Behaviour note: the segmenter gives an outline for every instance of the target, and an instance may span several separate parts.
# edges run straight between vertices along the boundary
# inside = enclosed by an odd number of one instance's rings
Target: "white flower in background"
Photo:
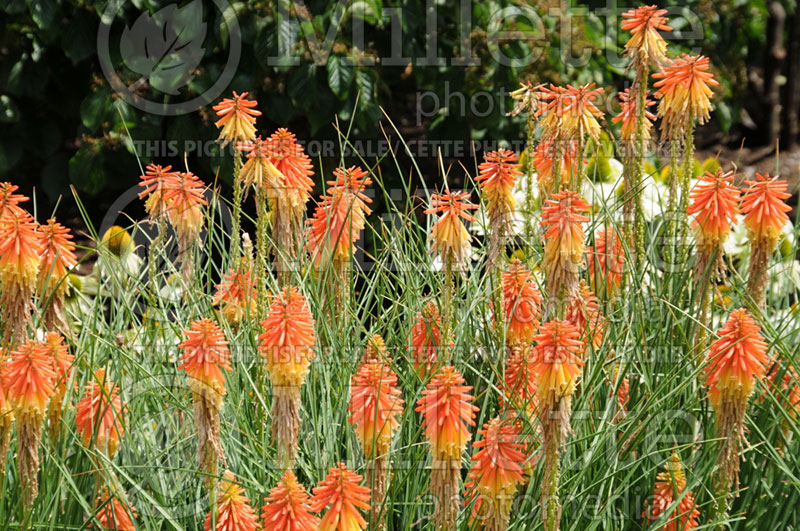
[[[723,244],[723,248],[726,255],[735,259],[744,259],[749,253],[750,241],[745,224],[743,223],[744,215],[736,214],[736,222],[733,226],[731,233]]]
[[[652,221],[657,217],[665,214],[668,208],[668,202],[669,188],[664,184],[653,179],[651,175],[643,180],[642,204],[644,219],[648,222]]]

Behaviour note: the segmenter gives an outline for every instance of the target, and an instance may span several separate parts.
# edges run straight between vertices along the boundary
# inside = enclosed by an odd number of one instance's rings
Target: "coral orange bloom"
[[[290,210],[300,210],[304,209],[315,183],[311,178],[314,174],[312,162],[301,145],[297,143],[295,135],[284,128],[280,128],[267,138],[264,150],[271,162],[284,177],[283,190],[279,197]]]
[[[425,433],[435,460],[459,460],[471,436],[470,427],[475,425],[475,414],[478,408],[472,405],[473,397],[470,393],[472,386],[467,386],[461,374],[452,366],[441,367],[432,378],[418,403],[417,412],[423,413]]]
[[[109,488],[105,487],[97,499],[96,504],[99,508],[95,517],[100,523],[103,529],[121,531],[135,531],[136,527],[133,521],[136,516],[136,511],[134,507],[130,505],[124,492],[112,494]]]
[[[213,299],[213,304],[217,306],[224,319],[231,324],[237,324],[243,320],[249,315],[256,315],[258,292],[256,287],[257,279],[254,274],[240,266],[239,270],[230,269],[228,273],[224,274],[221,282],[215,286],[216,290]]]
[[[577,174],[580,160],[577,151],[577,144],[574,140],[564,141],[542,140],[536,147],[533,159],[533,163],[537,173],[537,178],[540,190],[545,198],[549,197],[559,189],[567,185],[573,175]],[[553,160],[561,160],[560,164],[554,167]],[[555,179],[556,169],[558,173],[558,183]]]
[[[794,368],[787,363],[776,363],[768,374],[766,382],[768,387],[772,393],[786,409],[790,415],[795,416],[800,412],[800,378]],[[2,405],[0,405],[0,415],[2,415]]]
[[[106,454],[111,459],[116,452],[121,437],[124,432],[124,419],[125,409],[118,393],[118,387],[111,382],[103,369],[97,369],[94,374],[92,380],[86,384],[83,397],[76,406],[76,430],[81,437],[84,445],[88,447],[93,447]]]
[[[779,238],[782,228],[789,220],[787,213],[791,211],[791,207],[784,201],[790,198],[791,194],[787,192],[788,183],[777,176],[771,177],[767,174],[755,173],[756,180],[746,180],[745,183],[748,187],[743,194],[741,212],[745,214],[744,223],[753,238],[765,238],[775,241]]]
[[[190,325],[190,329],[184,331],[185,339],[178,345],[184,352],[179,359],[182,363],[178,366],[178,370],[185,370],[189,378],[189,385],[193,392],[210,400],[220,407],[225,393],[225,380],[224,371],[231,372],[230,356],[228,345],[223,332],[217,323],[207,318],[203,318],[193,321]]]
[[[256,110],[257,101],[247,99],[248,91],[240,95],[233,91],[233,98],[226,98],[212,108],[220,118],[214,124],[221,129],[218,140],[225,144],[231,142],[252,140],[255,136],[255,125],[256,117],[261,115],[260,111]]]
[[[191,239],[197,236],[203,216],[203,207],[208,204],[203,196],[206,188],[203,182],[190,172],[186,172],[167,182],[163,198],[167,202],[169,219],[179,236]]]
[[[627,88],[618,94],[621,106],[621,110],[619,114],[612,118],[612,123],[621,123],[620,137],[623,142],[632,143],[636,141],[637,128],[637,102],[635,96],[631,97],[630,90]],[[649,140],[651,136],[650,129],[657,116],[647,109],[656,103],[647,97],[645,99],[645,125],[642,130],[642,139],[645,141]]]
[[[313,348],[316,342],[314,331],[314,320],[305,297],[294,288],[286,287],[279,295],[274,297],[266,320],[261,322],[264,331],[259,337],[259,351],[265,359],[270,378],[275,386],[300,386],[308,373],[310,362],[314,357]]]
[[[259,136],[251,141],[237,143],[236,149],[246,154],[246,160],[240,171],[240,178],[246,191],[250,187],[255,187],[257,191],[265,193],[265,197],[276,200],[284,185],[284,177],[272,162],[267,153],[265,141]]]
[[[379,360],[362,364],[352,378],[350,403],[348,409],[351,414],[348,421],[354,428],[365,455],[369,459],[387,454],[394,434],[399,427],[398,416],[402,415],[404,403],[401,392],[397,385],[397,376],[388,365]]]
[[[49,422],[49,431],[51,435],[51,439],[55,440],[61,429],[61,417],[64,399],[67,389],[67,385],[70,375],[74,358],[69,352],[69,348],[64,342],[64,338],[59,334],[52,332],[48,332],[45,336],[44,347],[51,358],[55,374],[54,385],[55,383],[54,392],[50,402],[49,412],[48,416]]]
[[[537,374],[533,369],[536,360],[534,347],[512,347],[510,355],[507,360],[504,378],[504,393],[500,395],[500,401],[501,409],[505,410],[509,407],[515,409],[525,410],[530,413],[536,410],[536,389],[537,385],[536,378]]]
[[[625,258],[622,240],[616,231],[610,228],[604,228],[597,231],[595,235],[595,244],[587,258],[587,265],[592,287],[595,290],[610,297],[616,294],[621,285],[625,263]]]
[[[470,196],[470,192],[452,192],[448,190],[440,194],[431,194],[431,207],[423,211],[427,215],[442,213],[434,225],[429,239],[432,243],[430,252],[435,255],[439,255],[445,263],[452,259],[457,267],[466,261],[469,252],[470,236],[461,219],[472,223],[476,219],[467,212],[471,209],[477,209],[478,205],[471,204],[467,201]]]
[[[476,452],[472,457],[473,463],[468,475],[470,481],[464,485],[468,500],[473,499],[472,518],[480,521],[485,529],[505,529],[508,525],[513,497],[519,485],[524,482],[523,473],[523,466],[527,460],[524,445],[519,442],[521,431],[521,424],[514,419],[504,420],[496,416],[485,424],[482,430],[477,431],[481,438],[472,445]]]
[[[168,210],[168,203],[164,196],[165,189],[168,183],[172,183],[178,176],[179,172],[173,171],[171,166],[162,167],[161,165],[149,164],[145,170],[145,175],[140,176],[140,181],[139,186],[143,188],[139,193],[139,198],[142,199],[146,196],[145,208],[151,219],[154,220],[166,215]]]
[[[414,366],[422,378],[433,367],[437,360],[439,349],[444,347],[441,336],[441,315],[437,304],[430,300],[415,317],[415,322],[411,332],[411,338]]]
[[[15,193],[20,187],[9,182],[0,182],[0,218],[7,213],[13,213],[20,214],[26,211],[17,205],[30,199],[26,196]]]
[[[700,513],[696,506],[694,498],[691,492],[683,493],[686,489],[686,479],[680,458],[674,453],[666,465],[666,471],[657,475],[654,494],[652,498],[652,506],[646,508],[643,517],[650,523],[656,521],[673,504],[676,499],[681,498],[677,508],[673,510],[669,517],[669,521],[658,530],[663,531],[685,531],[700,527],[698,520]]]
[[[539,333],[535,338],[535,362],[531,368],[536,374],[537,397],[540,403],[549,407],[565,397],[570,397],[574,392],[581,368],[584,364],[581,358],[583,351],[583,346],[578,328],[570,322],[555,320],[543,324]]]
[[[481,189],[486,195],[489,219],[493,226],[500,223],[506,226],[511,223],[510,214],[514,210],[515,202],[512,192],[517,180],[523,173],[518,169],[522,166],[517,162],[519,158],[513,151],[503,149],[484,154],[484,161],[479,166],[479,175],[475,180],[480,183]]]
[[[581,279],[578,295],[571,300],[566,313],[566,320],[575,325],[578,329],[585,349],[590,343],[596,351],[601,346],[606,324],[606,320],[601,311],[598,298],[585,282]]]
[[[585,235],[581,224],[591,219],[584,214],[589,212],[591,207],[575,192],[566,190],[545,201],[542,211],[541,224],[545,231],[544,237],[545,241],[544,262],[548,292],[551,297],[560,297],[563,289],[570,296],[577,287],[578,269],[583,263]]]
[[[543,130],[542,138],[548,140],[559,141],[564,134],[562,119],[565,113],[566,108],[569,104],[567,97],[567,88],[561,87],[550,84],[549,87],[540,86],[538,97],[541,103],[536,113],[540,120]]]
[[[733,185],[734,171],[723,172],[720,170],[715,174],[707,172],[700,178],[690,194],[691,203],[686,211],[690,215],[695,215],[699,228],[700,236],[704,241],[715,242],[721,242],[728,236],[739,212],[740,191]]]
[[[577,134],[580,139],[587,135],[594,140],[599,139],[600,125],[596,119],[603,117],[603,113],[596,106],[594,102],[598,96],[604,92],[604,88],[595,88],[595,82],[577,87],[568,84],[565,96],[566,105],[562,119],[562,126],[567,136],[572,136]]]
[[[262,508],[261,520],[263,529],[273,531],[317,531],[320,522],[318,518],[310,513],[310,497],[291,470],[287,470],[275,487],[271,489],[270,494],[265,500],[265,504]]]
[[[212,514],[213,510],[208,513],[204,525],[205,531],[212,531],[212,517],[215,516],[216,522],[213,527],[213,531],[256,531],[258,527],[257,517],[253,509],[249,504],[251,500],[244,495],[244,490],[236,483],[236,479],[232,472],[226,470],[219,484],[216,502],[216,515]]]
[[[28,327],[32,328],[33,297],[35,292],[43,248],[37,224],[29,214],[20,208],[19,211],[9,210],[0,218],[0,305],[5,313],[3,321],[5,330],[2,340],[4,344],[17,344],[27,337]]]
[[[538,328],[540,315],[542,298],[533,275],[516,257],[511,262],[508,270],[502,274],[504,312],[506,324],[506,344],[511,345],[519,344],[525,346],[529,345]]]
[[[354,251],[354,246],[366,224],[366,218],[372,211],[366,204],[372,201],[362,192],[372,181],[364,170],[358,167],[349,168],[338,168],[334,171],[335,181],[326,181],[329,186],[327,194],[322,196],[322,202],[317,205],[312,218],[308,220],[308,248],[312,255],[316,269],[329,261],[348,261]]]
[[[654,63],[660,63],[666,60],[666,53],[667,44],[658,31],[672,31],[671,27],[667,25],[667,9],[660,9],[655,5],[641,6],[623,13],[622,30],[630,31],[631,36],[625,46],[626,53],[636,60],[640,54],[650,58]]]
[[[728,320],[717,333],[717,338],[711,345],[705,369],[706,383],[709,389],[709,396],[715,409],[720,407],[722,401],[733,401],[744,404],[752,393],[755,381],[763,378],[766,372],[767,356],[767,345],[760,333],[760,328],[745,309],[737,309],[732,312]]]
[[[370,489],[359,484],[363,477],[351,471],[341,462],[337,467],[330,469],[327,477],[318,486],[313,489],[313,497],[311,501],[311,511],[319,513],[328,508],[320,522],[319,531],[362,531],[368,525],[359,510],[366,511],[370,509]]]
[[[70,269],[76,265],[77,259],[74,253],[75,246],[71,241],[73,237],[69,229],[56,222],[53,217],[44,225],[40,226],[43,243],[42,259],[39,272],[39,289],[44,291],[46,287],[49,292],[57,291],[62,296],[68,289],[68,285],[64,280],[68,274]]]
[[[660,72],[652,76],[660,80],[653,85],[658,89],[654,95],[660,99],[657,115],[662,119],[662,126],[668,138],[678,138],[686,126],[687,122],[697,121],[701,126],[710,118],[712,89],[709,87],[719,85],[709,70],[709,58],[702,56],[690,56],[684,53],[682,56],[666,63]]]

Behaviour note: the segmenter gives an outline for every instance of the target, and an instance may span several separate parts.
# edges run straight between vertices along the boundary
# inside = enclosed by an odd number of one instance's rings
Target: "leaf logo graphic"
[[[131,92],[146,82],[159,91],[172,95],[177,95],[180,89],[189,83],[204,54],[203,42],[206,36],[207,26],[203,19],[202,0],[195,0],[180,8],[175,3],[167,6],[152,14],[146,12],[139,16],[131,27],[125,26],[120,43],[120,52],[125,65],[131,70],[142,76],[131,88]]]

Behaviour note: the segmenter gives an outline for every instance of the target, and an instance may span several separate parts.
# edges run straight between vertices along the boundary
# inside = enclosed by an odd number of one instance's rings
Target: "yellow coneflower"
[[[124,491],[109,488],[105,486],[98,496],[96,502],[97,512],[95,517],[100,523],[103,529],[119,531],[136,531],[136,527],[134,521],[137,515],[135,509],[128,501]]]
[[[65,333],[70,332],[63,312],[64,299],[69,287],[67,279],[69,272],[77,263],[77,259],[74,253],[75,245],[70,241],[73,237],[69,230],[51,218],[46,224],[40,226],[43,244],[43,253],[38,276],[39,290],[43,300],[47,304],[44,315],[45,326],[49,331],[60,327]]]
[[[9,361],[1,368],[3,386],[6,390],[9,401],[13,406],[17,422],[18,449],[17,454],[18,471],[25,507],[29,508],[38,494],[39,451],[43,424],[47,411],[47,407],[53,394],[56,374],[46,346],[33,341],[27,341],[11,353]]]
[[[732,311],[729,318],[717,334],[717,338],[711,345],[704,370],[709,399],[717,417],[717,434],[722,441],[718,460],[716,496],[713,520],[725,513],[731,489],[738,491],[738,476],[744,440],[746,407],[756,381],[764,379],[768,360],[766,343],[760,333],[760,328],[744,308]]]
[[[582,225],[591,219],[584,214],[589,212],[591,208],[577,193],[568,190],[554,195],[552,199],[546,200],[543,208],[541,225],[545,230],[544,264],[549,308],[573,298],[577,294],[580,266],[584,264],[585,236]]]
[[[111,460],[118,449],[121,437],[124,432],[124,417],[126,409],[119,395],[119,388],[108,378],[104,369],[97,369],[94,374],[92,379],[86,384],[83,396],[76,406],[76,430],[85,446],[105,454]]]
[[[423,425],[430,448],[432,459],[432,465],[430,490],[435,500],[435,513],[433,517],[437,529],[443,530],[455,528],[460,505],[459,498],[459,483],[461,467],[461,457],[471,437],[470,427],[475,425],[475,414],[478,408],[472,405],[473,397],[470,393],[473,387],[465,385],[465,380],[453,366],[446,366],[439,369],[429,383],[415,411],[423,413]]]
[[[232,472],[226,471],[218,486],[218,491],[216,499],[216,506],[210,510],[206,517],[204,525],[205,531],[255,531],[259,528],[255,511],[250,505],[250,499],[246,497],[244,489],[236,483],[236,478]]]
[[[367,469],[367,484],[372,491],[371,520],[379,529],[385,529],[386,525],[381,518],[380,512],[386,491],[386,485],[389,468],[389,459],[388,455],[393,437],[400,426],[398,417],[402,415],[404,403],[401,391],[397,386],[397,376],[384,360],[365,361],[353,376],[351,386],[351,396],[348,410],[351,414],[348,420],[355,430],[365,456],[369,461]]]
[[[313,497],[311,501],[311,511],[319,513],[328,508],[322,517],[319,526],[319,531],[361,531],[366,529],[367,523],[359,511],[366,511],[370,509],[370,488],[359,485],[363,477],[351,471],[341,462],[337,467],[330,469],[327,477],[318,486],[313,489]]]
[[[43,248],[37,224],[28,213],[21,210],[8,210],[0,219],[0,305],[5,313],[2,320],[4,326],[3,345],[20,344],[28,334],[28,329],[32,327],[33,298],[35,292]]]
[[[219,461],[226,462],[220,439],[220,412],[226,392],[224,371],[231,372],[230,357],[228,345],[223,332],[217,323],[207,318],[203,318],[191,322],[189,330],[184,331],[185,339],[178,345],[183,351],[178,369],[186,371],[193,398],[195,427],[198,433],[198,445],[197,456],[201,472],[206,474],[207,485],[211,486],[217,473],[217,465]]]
[[[310,497],[291,470],[287,470],[278,483],[270,492],[263,505],[261,517],[262,529],[272,531],[315,531],[319,529],[320,519],[310,513]]]
[[[791,207],[784,201],[792,196],[787,191],[788,183],[777,176],[770,178],[769,174],[762,175],[756,172],[756,179],[745,181],[747,188],[742,199],[741,213],[745,214],[744,222],[751,240],[751,251],[748,290],[758,306],[763,306],[765,301],[766,273],[769,259],[775,248],[783,227],[789,220],[787,213],[791,211]]]
[[[294,288],[286,287],[279,295],[275,296],[266,319],[260,323],[264,331],[259,337],[259,351],[264,358],[273,389],[272,422],[272,433],[276,440],[278,465],[284,468],[292,468],[297,450],[300,425],[300,390],[309,371],[311,361],[315,356],[313,349],[316,343],[313,318],[305,297]]]
[[[131,236],[126,229],[120,226],[115,225],[108,228],[101,238],[101,246],[117,258],[121,259],[127,257],[133,249],[133,241]]]
[[[478,433],[482,438],[472,445],[476,452],[472,457],[473,464],[468,475],[469,480],[465,485],[467,503],[472,502],[471,520],[480,524],[480,528],[489,531],[506,531],[509,523],[513,498],[520,484],[524,482],[523,473],[527,458],[524,445],[520,442],[521,426],[518,420],[494,417]]]
[[[657,474],[655,487],[651,506],[648,502],[643,516],[649,524],[655,521],[679,498],[678,507],[672,511],[667,522],[659,531],[686,531],[700,527],[698,520],[700,514],[691,491],[686,491],[686,478],[681,461],[678,455],[674,452],[665,466],[666,471],[661,473]]]
[[[48,354],[51,358],[56,376],[54,381],[55,385],[53,394],[48,411],[49,433],[52,440],[57,440],[61,430],[61,423],[63,404],[68,387],[74,356],[69,353],[69,347],[64,342],[64,338],[58,334],[53,332],[49,332],[45,335],[44,346]]]
[[[539,335],[535,337],[535,362],[531,368],[536,374],[536,393],[539,417],[542,428],[542,437],[545,463],[541,499],[543,524],[546,531],[556,531],[560,528],[561,508],[558,497],[558,486],[560,466],[560,453],[570,429],[571,401],[583,363],[581,359],[583,348],[578,329],[570,322],[554,320],[543,324]]]

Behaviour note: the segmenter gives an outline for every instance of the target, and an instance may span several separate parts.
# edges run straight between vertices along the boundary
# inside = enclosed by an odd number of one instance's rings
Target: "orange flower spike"
[[[580,160],[577,153],[577,143],[573,141],[555,143],[555,141],[544,140],[536,145],[533,161],[537,174],[539,186],[545,196],[550,196],[556,188],[553,160],[556,154],[555,147],[559,147],[561,151],[558,155],[561,162],[558,167],[559,184],[564,185],[569,182],[571,176],[578,172],[578,164]]]
[[[667,43],[658,31],[672,31],[671,27],[667,25],[667,9],[660,9],[655,5],[641,6],[623,13],[622,30],[630,31],[631,36],[625,46],[625,52],[635,60],[640,53],[646,56],[656,63],[661,63],[667,60],[666,53]]]
[[[411,332],[412,349],[415,369],[423,377],[433,366],[436,362],[438,357],[438,350],[442,347],[441,328],[441,315],[436,302],[430,301],[424,307],[422,311],[417,313]]]
[[[623,142],[632,143],[636,141],[637,102],[635,97],[631,97],[630,90],[627,88],[618,94],[621,106],[620,113],[612,118],[612,123],[622,123],[620,133],[620,137]],[[643,129],[643,140],[648,141],[651,137],[650,129],[657,116],[647,109],[656,103],[652,100],[646,97],[645,102],[645,126]]]
[[[261,115],[260,111],[256,110],[257,101],[247,99],[248,91],[240,95],[233,91],[233,98],[226,98],[212,108],[220,118],[214,124],[221,129],[218,140],[224,145],[230,142],[253,140],[255,136],[255,125],[256,117]]]
[[[237,143],[236,149],[241,152],[246,153],[246,160],[240,171],[240,178],[245,188],[254,187],[259,190],[266,192],[266,198],[275,199],[284,186],[284,177],[273,164],[268,156],[266,147],[267,142],[259,136],[250,141]]]
[[[269,496],[265,500],[261,517],[263,529],[273,531],[317,531],[320,522],[318,518],[310,513],[310,497],[291,470],[287,470],[275,487],[271,489]]]
[[[532,412],[536,409],[536,392],[537,386],[536,373],[532,368],[536,360],[534,347],[517,347],[512,349],[506,364],[506,368],[504,376],[505,392],[500,395],[500,403],[502,411],[508,408],[517,409],[522,409]]]
[[[662,126],[669,138],[675,138],[684,130],[687,120],[692,121],[696,120],[702,126],[710,117],[711,106],[710,99],[713,93],[711,87],[719,84],[708,71],[709,67],[709,58],[702,56],[690,56],[684,53],[682,56],[666,63],[660,72],[653,74],[653,78],[660,79],[653,85],[658,89],[654,95],[660,99],[657,116],[663,118]]]
[[[244,490],[236,483],[236,479],[232,472],[226,471],[219,483],[216,504],[216,524],[213,529],[217,531],[255,531],[259,528],[256,515],[250,504],[250,499],[245,496]],[[207,514],[204,526],[205,531],[212,531],[212,510]]]
[[[5,291],[10,285],[16,285],[28,289],[32,289],[36,281],[41,262],[41,256],[44,250],[37,224],[27,212],[20,210],[20,212],[8,211],[0,220],[0,283]]]
[[[598,96],[604,92],[604,88],[594,88],[597,83],[591,83],[577,87],[568,84],[565,98],[566,104],[562,121],[562,125],[567,136],[577,134],[581,136],[586,135],[595,140],[599,138],[601,128],[597,120],[603,116],[602,110],[598,109],[594,102]]]
[[[568,321],[555,320],[543,324],[539,333],[535,338],[535,360],[531,368],[537,374],[537,397],[540,404],[551,406],[564,397],[570,397],[574,392],[581,367],[585,364],[581,358],[583,351],[583,345],[580,339],[580,333],[577,327]]]
[[[475,180],[480,183],[481,189],[486,195],[490,219],[494,219],[499,215],[513,210],[515,203],[512,192],[517,180],[523,173],[518,169],[522,166],[517,162],[519,158],[513,151],[503,149],[484,154],[484,161],[479,166],[479,175]]]
[[[179,359],[182,363],[178,366],[178,370],[185,370],[189,378],[189,385],[194,393],[205,396],[221,408],[223,398],[226,393],[224,371],[231,372],[230,356],[228,345],[223,332],[217,323],[207,318],[203,318],[193,321],[190,325],[190,329],[184,331],[185,339],[178,345],[184,352]]]
[[[506,342],[510,345],[516,344],[529,345],[539,325],[539,319],[541,315],[541,308],[542,298],[533,275],[516,257],[511,261],[508,271],[503,272],[503,297],[505,318],[507,326],[506,331]]]
[[[701,238],[704,242],[722,242],[731,233],[732,225],[736,223],[736,215],[739,211],[740,190],[733,185],[734,171],[724,172],[720,170],[715,174],[708,172],[700,178],[690,194],[691,203],[687,209],[687,214],[696,216]]]
[[[768,362],[767,345],[760,333],[760,328],[745,309],[737,309],[732,312],[728,320],[717,333],[717,339],[711,344],[705,369],[706,384],[712,405],[718,410],[725,401],[744,405],[752,393],[755,382],[764,378]]]
[[[453,366],[447,366],[441,368],[432,378],[422,396],[415,411],[423,413],[423,426],[435,460],[459,460],[471,436],[469,426],[475,426],[475,414],[479,409],[472,405],[473,396],[469,393],[473,386],[466,386],[464,378]]]
[[[527,459],[524,446],[519,441],[521,430],[519,422],[512,420],[506,422],[495,416],[478,433],[481,438],[472,445],[476,452],[471,459],[473,463],[468,474],[469,481],[465,486],[467,500],[475,499],[471,515],[475,519],[483,518],[483,527],[490,529],[502,529],[507,527],[514,494],[520,484],[524,482],[523,473],[523,465]],[[487,503],[492,506],[484,510],[483,503]]]
[[[55,374],[54,382],[59,385],[63,385],[69,377],[74,359],[73,355],[69,354],[69,347],[64,343],[64,339],[60,334],[53,332],[49,332],[45,335],[44,346],[47,352],[51,357]]]
[[[545,241],[544,262],[546,273],[548,290],[551,296],[559,296],[562,287],[566,287],[568,292],[574,289],[577,280],[578,268],[583,262],[585,234],[581,223],[587,222],[591,219],[584,214],[589,212],[591,208],[578,194],[569,190],[554,195],[546,201],[542,209],[542,217],[541,224],[545,231],[544,237]]]
[[[80,435],[85,446],[97,448],[101,451],[106,451],[109,459],[115,454],[124,431],[124,415],[126,410],[118,393],[119,389],[107,377],[104,369],[97,369],[94,374],[94,378],[86,384],[83,397],[76,406],[76,431]]]
[[[311,500],[311,510],[319,514],[328,507],[319,524],[319,531],[363,531],[368,524],[359,510],[367,512],[370,508],[370,489],[360,485],[362,476],[351,471],[341,462],[337,467],[331,468],[327,477],[318,486],[313,489],[313,496]]]
[[[189,171],[165,182],[164,200],[168,205],[167,210],[171,223],[180,237],[193,238],[198,234],[203,216],[203,207],[208,204],[204,197],[206,185]]]
[[[121,531],[135,531],[136,528],[133,522],[137,514],[135,508],[130,505],[125,495],[111,494],[107,486],[98,497],[96,504],[100,508],[95,516],[100,523],[103,529]]]
[[[398,417],[402,415],[404,403],[401,392],[397,385],[397,375],[385,363],[378,361],[363,363],[352,378],[350,403],[348,409],[351,414],[348,420],[354,429],[367,459],[387,454],[391,445],[392,437],[399,427]]]
[[[2,368],[2,382],[9,401],[14,407],[18,416],[32,416],[34,420],[40,423],[43,419],[50,399],[53,395],[56,376],[53,359],[45,345],[29,340],[10,353],[9,359]]]
[[[258,295],[256,276],[248,271],[243,271],[241,267],[239,271],[230,270],[224,274],[221,282],[215,286],[216,290],[213,299],[213,304],[218,307],[224,319],[229,323],[236,324],[245,318],[248,314],[255,315]]]
[[[74,253],[75,246],[71,241],[74,237],[67,228],[56,222],[54,218],[50,218],[46,224],[40,226],[44,249],[39,272],[39,289],[44,290],[46,284],[49,290],[57,290],[60,295],[64,295],[68,289],[68,285],[65,279],[69,272],[77,263],[77,259]]]
[[[20,214],[26,211],[17,205],[30,199],[26,196],[15,193],[20,187],[9,182],[0,182],[0,218],[7,213],[13,213]]]
[[[536,116],[540,118],[540,123],[543,128],[543,138],[546,140],[554,140],[561,136],[565,131],[562,130],[562,120],[566,112],[566,108],[569,104],[567,97],[567,89],[550,84],[549,88],[542,86],[539,90],[538,98],[541,103],[537,112]]]
[[[655,488],[651,507],[646,508],[643,516],[649,523],[658,519],[677,498],[681,497],[678,507],[671,514],[667,523],[659,531],[685,531],[700,527],[698,520],[700,513],[696,506],[693,494],[689,492],[684,493],[686,486],[686,479],[680,459],[677,454],[673,454],[665,467],[667,471],[657,474]]]
[[[624,250],[621,238],[614,229],[602,228],[595,235],[595,245],[587,257],[587,263],[592,288],[596,291],[603,293],[610,297],[616,294],[621,285],[625,264]]]
[[[301,145],[297,143],[295,135],[284,128],[280,128],[271,135],[265,142],[265,151],[271,162],[284,177],[283,192],[279,197],[286,201],[288,207],[292,210],[304,209],[314,187],[314,181],[310,178],[314,175],[313,164]]]
[[[457,264],[462,264],[466,260],[470,240],[470,236],[462,220],[472,222],[476,219],[467,212],[472,209],[477,209],[478,205],[471,204],[467,201],[470,196],[470,192],[456,192],[446,191],[440,194],[432,194],[430,207],[423,212],[427,215],[442,213],[434,225],[429,239],[432,243],[430,253],[441,256],[442,260],[446,261],[448,256],[452,256]]]
[[[140,199],[147,197],[145,204],[145,209],[152,219],[156,219],[167,214],[169,204],[164,195],[168,183],[171,183],[180,176],[178,171],[172,171],[172,166],[161,167],[163,166],[149,163],[145,170],[145,174],[141,176],[139,186],[144,189],[138,193]]]
[[[314,357],[313,347],[316,343],[313,318],[305,297],[294,288],[285,287],[279,296],[274,297],[267,318],[261,322],[264,331],[259,337],[259,351],[266,361],[267,370],[274,386],[301,386],[309,370],[310,362]]]
[[[744,222],[752,238],[765,238],[776,242],[780,235],[783,227],[789,220],[787,213],[791,211],[791,207],[784,201],[790,198],[791,194],[787,192],[788,183],[777,176],[771,177],[767,174],[755,173],[756,180],[746,180],[745,183],[748,187],[743,194],[741,211],[745,214]]]
[[[583,280],[581,280],[579,294],[571,300],[566,313],[566,320],[575,325],[579,331],[583,344],[584,350],[590,343],[596,351],[602,344],[606,324],[606,320],[601,311],[599,301],[597,297]]]

